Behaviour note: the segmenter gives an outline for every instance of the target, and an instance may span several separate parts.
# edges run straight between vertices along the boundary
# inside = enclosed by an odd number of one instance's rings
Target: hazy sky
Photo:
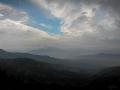
[[[120,5],[120,0],[0,0],[0,48],[3,49],[13,51],[28,51],[40,49],[45,49],[52,48],[57,49],[53,51],[62,50],[66,50],[66,54],[68,52],[75,55],[79,53],[81,54],[90,52],[95,52],[120,53]]]

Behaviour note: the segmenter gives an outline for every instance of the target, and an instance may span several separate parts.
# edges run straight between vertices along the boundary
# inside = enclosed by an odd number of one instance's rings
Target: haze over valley
[[[6,89],[18,90],[25,89],[31,89],[36,90],[45,89],[54,90],[69,89],[74,89],[78,88],[84,90],[99,90],[103,89],[108,90],[120,90],[120,4],[120,0],[0,0],[0,87]]]

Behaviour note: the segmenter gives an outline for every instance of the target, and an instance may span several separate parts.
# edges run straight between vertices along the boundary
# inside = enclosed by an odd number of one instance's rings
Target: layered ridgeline
[[[43,55],[37,55],[25,53],[8,52],[1,49],[0,52],[0,58],[3,59],[9,59],[24,58],[31,59],[36,61],[39,62],[49,63],[53,65],[53,66],[57,65],[58,68],[61,68],[68,69],[75,72],[81,72],[79,71],[86,73],[92,73],[97,70],[101,67],[99,64],[99,66],[95,64],[89,63],[89,60],[88,62],[84,62],[83,59],[79,60],[75,60],[63,59],[59,59],[51,57],[46,55],[47,56]],[[62,67],[58,67],[60,66],[62,65]]]
[[[0,81],[1,85],[6,85],[11,88],[17,86],[17,89],[25,87],[29,88],[28,87],[28,86],[32,88],[32,87],[36,88],[47,88],[68,87],[66,88],[73,87],[77,87],[81,88],[82,87],[86,84],[86,80],[88,80],[87,75],[87,73],[83,71],[85,70],[79,69],[79,73],[78,71],[74,71],[75,68],[69,66],[65,66],[65,64],[59,63],[63,61],[64,60],[61,60],[49,57],[50,56],[41,56],[24,53],[15,53],[7,52],[3,50],[0,50]]]
[[[100,69],[95,69],[98,68],[97,65],[93,65],[86,62],[86,63],[75,61],[66,60],[58,59],[47,56],[34,55],[25,53],[15,53],[7,52],[3,50],[0,50],[0,83],[1,87],[5,85],[7,86],[3,88],[12,88],[12,90],[16,86],[17,90],[25,88],[41,89],[42,88],[53,89],[53,88],[57,89],[64,88],[79,88],[83,90],[87,89],[92,90],[102,90],[100,89],[110,90],[119,89],[120,83],[120,67],[118,66],[105,67]]]

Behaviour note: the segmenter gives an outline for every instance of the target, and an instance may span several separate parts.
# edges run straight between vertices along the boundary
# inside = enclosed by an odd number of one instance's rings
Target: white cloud
[[[14,8],[10,6],[2,4],[0,4],[0,15],[1,13],[0,22],[0,48],[7,50],[16,51],[26,51],[31,50],[37,48],[43,48],[48,46],[49,42],[50,41],[52,40],[53,41],[57,39],[57,37],[56,36],[52,36],[48,35],[48,33],[41,30],[27,25],[27,21],[29,17],[26,12],[18,10],[17,10]]]
[[[49,43],[49,40],[55,40],[56,38],[49,35],[45,32],[35,28],[28,26],[25,25],[21,23],[17,22],[14,21],[9,19],[4,19],[6,20],[0,20],[0,48],[11,50],[17,51],[21,51],[30,50],[36,48],[44,48],[46,43],[46,46],[48,41]]]
[[[10,6],[0,3],[0,13],[2,16],[0,19],[6,19],[6,18],[14,20],[20,22],[25,23],[27,21],[28,17],[27,13],[23,11],[17,10],[14,8]]]
[[[120,39],[120,33],[119,26],[120,28],[119,21],[120,21],[118,12],[113,9],[114,8],[116,3],[113,2],[115,1],[109,0],[102,0],[104,1],[98,0],[30,0],[33,2],[48,13],[53,15],[53,16],[58,18],[62,20],[61,27],[61,31],[65,34],[59,37],[59,41],[55,44],[58,44],[54,47],[66,48],[72,49],[70,48],[81,48],[94,50],[99,51],[103,51],[103,52],[107,50],[119,50],[120,41],[116,44],[111,42],[111,44],[109,41],[115,40],[119,41]],[[118,24],[115,23],[118,22]]]
[[[4,15],[0,13],[0,17],[3,17]]]
[[[66,1],[60,0],[62,1],[56,0],[57,1],[53,0],[49,1],[50,0],[31,0],[34,2],[36,1],[37,3],[38,4],[49,12],[56,17],[61,19],[63,22],[63,24],[61,26],[61,31],[65,34],[73,34],[80,33],[84,32],[83,33],[87,31],[87,32],[91,32],[93,28],[92,28],[91,24],[94,22],[91,21],[92,19],[95,15],[96,9],[100,6],[96,5],[92,5],[90,6],[86,5],[83,3],[78,2],[77,4],[73,2],[65,0]]]
[[[50,25],[42,23],[39,24],[39,25],[45,28],[50,29],[52,28]]]
[[[0,4],[0,11],[1,15],[3,15],[0,19],[0,48],[12,50],[17,51],[22,50],[20,51],[25,51],[37,48],[46,48],[50,47],[63,49],[71,52],[77,50],[77,53],[73,53],[76,54],[80,54],[78,53],[81,49],[88,51],[88,50],[97,52],[106,51],[110,51],[119,50],[120,42],[120,33],[119,26],[120,28],[119,21],[119,14],[112,13],[110,8],[103,7],[100,2],[95,2],[92,4],[90,4],[90,0],[88,0],[89,2],[85,2],[85,0],[31,0],[34,2],[41,8],[47,12],[49,14],[53,15],[53,16],[58,18],[62,21],[60,30],[65,34],[61,35],[54,35],[52,36],[48,34],[48,33],[30,26],[25,25],[25,23],[29,17],[26,12],[22,11],[19,11],[11,7],[6,5]],[[50,27],[43,24],[39,24],[44,27]],[[100,13],[99,17],[96,16]]]

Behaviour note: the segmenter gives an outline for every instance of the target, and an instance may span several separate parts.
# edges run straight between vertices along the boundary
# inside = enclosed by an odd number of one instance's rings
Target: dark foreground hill
[[[59,61],[59,59],[52,58],[47,56],[43,56],[33,55],[25,53],[13,53],[7,52],[3,50],[0,50],[0,84],[1,90],[20,90],[24,89],[29,90],[53,90],[70,89],[74,90],[72,89],[78,90],[76,89],[85,90],[120,90],[120,67],[107,67],[102,70],[98,70],[96,73],[92,74],[90,74],[86,73],[85,69],[80,69],[80,68],[76,71],[77,68],[69,67],[66,62],[62,63],[64,61]],[[82,64],[74,64],[73,62],[74,66],[76,65],[77,67]]]
[[[17,89],[27,87],[28,89],[28,86],[32,88],[43,88],[48,89],[57,88],[55,89],[64,88],[71,88],[76,87],[80,88],[83,87],[86,82],[86,77],[82,72],[78,73],[72,72],[68,70],[60,69],[56,68],[59,66],[55,65],[54,66],[48,63],[39,62],[31,59],[27,59],[19,58],[17,59],[0,59],[0,85],[4,85],[11,88],[15,88],[17,85]]]
[[[92,79],[91,83],[89,84],[90,88],[90,89],[95,90],[103,90],[101,89],[108,90],[120,90],[120,67],[110,67],[112,68],[107,68],[101,71],[95,75],[94,76]]]
[[[120,67],[113,67],[105,69],[97,73],[91,77],[86,77],[88,76],[81,72],[78,73],[67,70],[54,68],[58,66],[54,65],[54,66],[48,63],[39,62],[31,59],[27,59],[19,58],[17,59],[0,59],[0,84],[1,88],[5,88],[3,90],[7,89],[8,90],[13,90],[13,89],[17,90],[26,89],[38,90],[42,89],[46,90],[47,89],[51,90],[55,89],[59,90],[64,89],[72,89],[89,90],[102,90],[100,89],[109,90],[119,90],[120,88]]]

